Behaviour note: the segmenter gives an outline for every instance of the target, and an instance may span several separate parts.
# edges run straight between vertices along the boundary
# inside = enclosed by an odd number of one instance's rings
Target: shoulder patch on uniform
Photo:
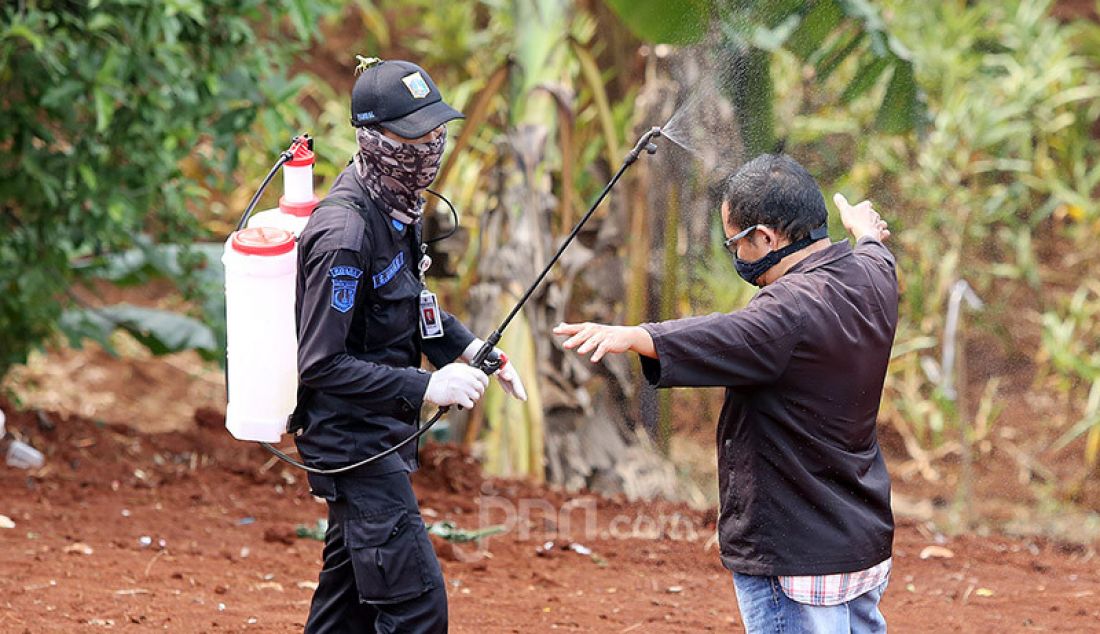
[[[330,269],[329,275],[332,279],[332,290],[331,307],[342,313],[348,312],[354,305],[358,281],[364,272],[356,267],[348,266],[335,266]]]
[[[373,287],[376,289],[390,282],[405,264],[405,254],[401,250],[385,269],[372,277]]]

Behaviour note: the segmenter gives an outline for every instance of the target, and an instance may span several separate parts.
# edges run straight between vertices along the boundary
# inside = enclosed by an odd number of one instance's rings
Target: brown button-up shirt
[[[653,338],[658,359],[642,359],[647,379],[658,387],[721,386],[727,390],[717,427],[718,470],[720,494],[719,540],[723,564],[732,571],[758,575],[819,575],[863,570],[890,557],[893,533],[889,479],[876,437],[876,418],[898,317],[898,289],[893,256],[881,243],[864,237],[853,250],[845,240],[808,256],[758,293],[743,310],[643,325]]]

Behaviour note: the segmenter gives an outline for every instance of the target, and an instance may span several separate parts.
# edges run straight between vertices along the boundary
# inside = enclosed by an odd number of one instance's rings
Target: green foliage
[[[721,32],[732,51],[748,48],[775,53],[782,49],[792,54],[812,71],[811,76],[819,83],[827,82],[849,60],[853,60],[856,68],[839,97],[840,104],[850,104],[886,81],[886,89],[880,98],[875,126],[888,134],[902,134],[916,129],[925,117],[925,104],[916,84],[910,53],[887,28],[875,7],[864,0],[816,0],[812,2],[748,2],[732,3],[721,14],[719,22]],[[765,67],[744,80],[752,91],[771,83]],[[763,109],[748,109],[742,118],[757,122]],[[769,151],[771,147],[756,147],[758,151]]]
[[[211,355],[217,354],[218,349],[214,334],[209,327],[197,319],[169,311],[140,307],[123,303],[105,307],[68,310],[61,316],[61,327],[69,336],[69,345],[78,346],[83,339],[91,339],[98,342],[107,350],[113,352],[109,336],[117,329],[124,330],[153,353],[158,355],[190,350],[195,350]]]
[[[1053,444],[1052,449],[1058,450],[1084,434],[1088,433],[1085,451],[1086,463],[1095,466],[1100,459],[1100,284],[1088,278],[1067,300],[1042,315],[1042,346],[1039,359],[1055,384],[1062,392],[1084,405],[1080,419]]]
[[[236,141],[271,102],[287,98],[286,62],[311,37],[313,25],[329,5],[328,0],[234,1],[193,0],[58,2],[29,0],[0,7],[0,77],[4,98],[0,118],[0,219],[0,375],[52,332],[68,302],[67,290],[89,272],[69,265],[73,260],[126,250],[141,231],[185,245],[199,232],[192,214],[202,203],[202,190],[181,174],[181,161],[200,159],[226,173],[236,165]]]
[[[643,40],[653,43],[688,44],[699,41],[706,33],[712,18],[713,1],[706,0],[606,0],[608,4],[630,29],[634,33]]]
[[[83,339],[94,340],[113,354],[111,337],[115,330],[123,329],[155,354],[165,354],[194,349],[207,359],[224,362],[226,336],[224,284],[224,268],[221,261],[223,245],[219,243],[198,243],[187,246],[155,243],[148,235],[137,235],[134,247],[126,251],[83,261],[77,265],[82,278],[101,280],[123,287],[141,285],[155,279],[168,279],[191,300],[200,319],[161,310],[140,308],[124,304],[95,307],[82,304],[64,311],[58,325],[71,346],[78,347]]]
[[[838,99],[846,106],[885,81],[886,91],[880,96],[876,128],[891,134],[903,134],[915,129],[925,120],[925,104],[917,88],[909,52],[887,29],[877,9],[865,0],[746,0],[718,4],[699,0],[645,1],[607,0],[632,31],[647,42],[691,43],[701,40],[714,22],[725,51],[718,65],[724,70],[723,84],[739,115],[742,136],[750,156],[772,150],[776,144],[773,126],[773,93],[769,66],[770,54],[786,49],[810,69],[818,82],[825,82],[848,60],[854,60],[857,69]]]
[[[972,329],[1000,341],[1006,357],[1029,353],[1019,349],[1020,337],[1042,337],[1045,352],[1035,360],[1074,407],[1085,401],[1094,377],[1089,373],[1097,353],[1097,333],[1080,318],[1094,302],[1080,265],[1100,258],[1100,211],[1095,202],[1100,166],[1090,128],[1100,115],[1100,79],[1096,59],[1083,54],[1090,42],[1100,42],[1100,28],[1078,23],[1061,24],[1049,16],[1050,1],[1024,0],[1000,3],[912,3],[899,0],[883,3],[890,29],[911,53],[915,78],[927,100],[930,115],[926,132],[913,144],[872,132],[881,115],[865,99],[837,109],[835,95],[850,91],[859,74],[840,66],[823,86],[824,93],[807,90],[802,59],[790,54],[776,58],[776,89],[785,104],[778,118],[798,156],[811,159],[827,190],[871,198],[891,222],[903,292],[897,348],[909,351],[893,360],[884,403],[886,416],[902,420],[920,442],[930,447],[955,437],[946,426],[969,421],[974,411],[957,411],[956,403],[944,399],[927,370],[937,350],[926,348],[929,340],[942,344],[947,300],[954,281],[965,277],[986,302],[985,310],[965,318]],[[890,88],[877,85],[868,93],[887,100]]]

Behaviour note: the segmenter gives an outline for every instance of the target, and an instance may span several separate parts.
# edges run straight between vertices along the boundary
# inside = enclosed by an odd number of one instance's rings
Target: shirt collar
[[[842,240],[831,244],[823,250],[814,253],[803,259],[787,270],[786,274],[797,273],[805,273],[837,261],[842,258],[849,256],[852,252],[850,244],[847,240]]]

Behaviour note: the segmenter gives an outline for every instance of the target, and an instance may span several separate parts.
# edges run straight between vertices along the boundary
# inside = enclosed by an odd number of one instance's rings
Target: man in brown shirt
[[[561,324],[554,332],[569,337],[563,345],[597,361],[608,353],[640,353],[646,378],[657,387],[716,386],[727,388],[717,427],[718,470],[720,494],[719,541],[723,564],[732,571],[743,620],[750,631],[835,632],[885,632],[885,624],[877,607],[889,573],[893,532],[889,479],[876,437],[876,417],[897,322],[898,292],[893,257],[881,242],[890,236],[886,224],[867,200],[853,207],[837,194],[842,222],[857,241],[853,249],[847,241],[830,244],[826,228],[827,213],[820,189],[805,169],[787,155],[763,155],[744,165],[730,180],[722,207],[723,226],[738,275],[762,288],[743,310],[628,327],[593,324]]]

